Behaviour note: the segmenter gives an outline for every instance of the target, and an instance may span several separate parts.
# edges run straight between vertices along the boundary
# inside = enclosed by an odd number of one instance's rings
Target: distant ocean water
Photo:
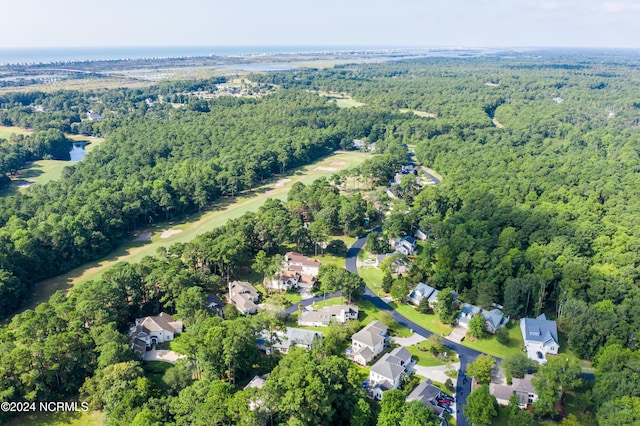
[[[44,48],[0,49],[0,65],[12,64],[64,62],[131,59],[206,56],[229,56],[263,54],[274,54],[308,52],[320,52],[353,51],[392,49],[388,47],[342,46],[212,46],[210,47],[104,47],[90,48],[86,47],[74,48]]]

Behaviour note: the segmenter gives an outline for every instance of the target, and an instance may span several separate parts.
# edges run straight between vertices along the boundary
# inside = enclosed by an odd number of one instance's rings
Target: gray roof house
[[[442,417],[445,410],[437,404],[437,400],[441,393],[441,389],[432,384],[431,379],[424,379],[407,397],[405,402],[421,401],[424,405],[432,410],[437,416]]]
[[[317,311],[311,310],[306,310],[301,313],[298,320],[298,325],[315,327],[320,326],[327,326],[333,321],[343,324],[350,320],[358,319],[359,309],[356,305],[333,305],[324,307]]]
[[[490,334],[495,334],[496,330],[506,325],[509,321],[509,317],[504,317],[502,311],[498,309],[486,310],[473,305],[464,303],[457,320],[459,325],[468,328],[470,320],[476,315],[480,314],[484,317],[486,329]]]
[[[352,346],[347,349],[346,356],[363,365],[368,364],[372,359],[383,351],[387,341],[387,327],[379,321],[373,321],[360,330],[356,333],[352,335]]]
[[[431,306],[437,304],[439,291],[432,287],[428,285],[420,282],[409,295],[408,298],[411,303],[418,305],[422,299],[426,297]],[[454,299],[458,300],[458,293],[452,290],[453,296],[454,294]]]
[[[556,322],[548,319],[545,314],[542,314],[535,319],[527,318],[520,319],[520,326],[527,354],[529,358],[536,361],[541,364],[546,363],[546,354],[550,354],[557,355],[559,348],[559,343]]]
[[[381,399],[384,391],[398,388],[400,384],[402,377],[410,372],[413,365],[411,355],[405,347],[399,347],[386,354],[375,364],[371,368],[369,378],[371,387],[370,394],[377,399]]]
[[[527,373],[522,379],[516,378],[512,378],[512,385],[502,384],[490,383],[490,394],[496,397],[497,402],[502,405],[509,405],[509,398],[514,394],[518,396],[519,404],[519,408],[527,408],[537,400],[538,396],[536,391],[531,381],[533,376]]]

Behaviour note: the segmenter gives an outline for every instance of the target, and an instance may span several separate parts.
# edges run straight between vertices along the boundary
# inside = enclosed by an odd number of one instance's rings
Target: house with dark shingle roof
[[[433,384],[430,379],[424,379],[407,397],[405,402],[420,401],[424,405],[434,411],[435,415],[442,418],[445,409],[438,405],[437,401],[441,394],[441,390]]]
[[[548,319],[545,314],[542,314],[535,319],[529,318],[522,318],[520,321],[520,326],[527,354],[529,358],[540,363],[546,363],[546,354],[550,354],[557,355],[559,350],[559,343],[556,322]]]
[[[462,307],[461,311],[457,318],[458,324],[463,327],[468,328],[470,320],[476,315],[481,315],[484,317],[486,330],[491,334],[495,334],[496,330],[506,325],[509,321],[509,317],[504,317],[502,311],[498,309],[486,310],[473,305],[464,303]]]

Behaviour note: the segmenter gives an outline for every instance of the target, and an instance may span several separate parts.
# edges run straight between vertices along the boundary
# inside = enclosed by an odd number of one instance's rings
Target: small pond
[[[83,142],[72,142],[70,152],[69,150],[70,157],[70,161],[79,161],[83,159],[86,154],[86,150],[85,149],[88,144],[89,143]]]

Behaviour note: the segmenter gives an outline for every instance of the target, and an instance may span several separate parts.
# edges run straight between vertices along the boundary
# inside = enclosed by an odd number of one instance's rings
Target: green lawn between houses
[[[95,426],[99,426],[104,424],[104,412],[100,411],[74,412],[39,412],[26,414],[7,423],[8,426]]]
[[[466,337],[460,344],[493,356],[501,358],[518,353],[523,351],[524,344],[520,328],[517,321],[510,321],[507,327],[509,331],[509,342],[507,345],[503,345],[497,341],[496,337],[492,335],[487,335],[486,337],[472,341],[468,341]]]

